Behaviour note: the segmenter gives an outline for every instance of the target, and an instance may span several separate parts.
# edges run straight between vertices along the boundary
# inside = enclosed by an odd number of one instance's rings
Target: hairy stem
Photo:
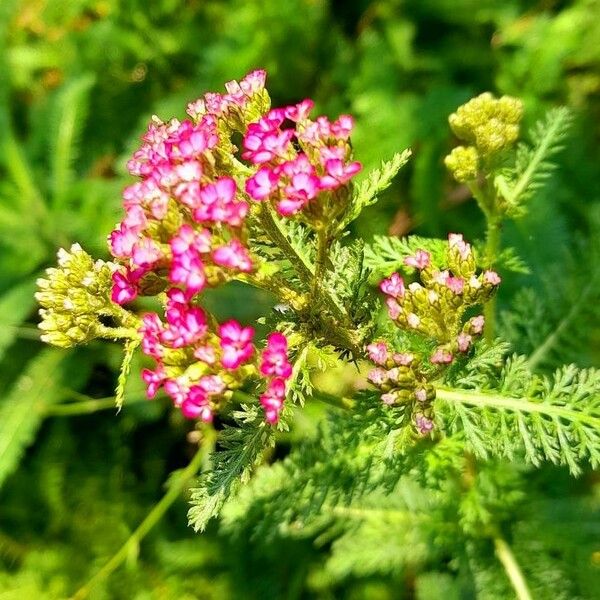
[[[526,581],[522,571],[510,547],[504,539],[498,536],[494,538],[494,543],[496,555],[503,566],[518,599],[519,600],[533,600]]]
[[[283,253],[296,270],[300,279],[308,283],[314,278],[314,272],[310,263],[307,259],[297,252],[289,240],[283,227],[280,221],[274,213],[273,209],[266,203],[262,203],[260,212],[261,220],[261,224],[267,234]]]
[[[279,248],[290,262],[308,290],[312,290],[315,303],[315,314],[322,323],[327,341],[348,349],[356,358],[362,354],[362,342],[355,334],[356,326],[347,313],[337,302],[321,285],[329,242],[325,233],[319,235],[316,266],[314,265],[293,246],[289,239],[281,222],[267,203],[263,203],[260,210],[261,224],[269,237]],[[323,320],[323,314],[319,307],[324,308],[333,318],[333,322]]]
[[[216,437],[214,430],[206,428],[202,445],[186,468],[179,474],[177,481],[173,483],[161,500],[157,503],[138,527],[118,551],[92,578],[88,583],[81,588],[73,595],[71,600],[82,600],[88,597],[93,588],[99,583],[109,577],[127,558],[147,534],[160,520],[168,509],[179,497],[190,479],[196,475],[200,468],[208,466],[208,459],[215,445]]]

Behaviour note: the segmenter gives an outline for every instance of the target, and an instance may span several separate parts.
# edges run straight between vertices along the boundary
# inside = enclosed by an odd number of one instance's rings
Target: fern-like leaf
[[[551,175],[555,167],[551,160],[563,147],[571,122],[571,114],[567,108],[561,107],[549,111],[544,120],[537,122],[530,133],[533,146],[522,144],[518,147],[515,167],[509,172],[498,175],[495,180],[495,184],[500,195],[507,215],[517,218],[526,213],[525,205],[546,182]]]
[[[374,170],[356,186],[351,205],[338,226],[338,232],[343,231],[350,223],[356,219],[365,208],[377,202],[379,194],[390,186],[392,181],[399,171],[409,160],[412,154],[411,149],[407,149],[402,152],[394,154],[391,160],[383,162],[380,168]]]
[[[192,489],[191,498],[192,506],[188,513],[188,521],[195,531],[204,531],[209,521],[218,515],[223,505],[230,495],[234,493],[242,483],[246,483],[254,469],[261,460],[266,450],[274,444],[273,428],[267,426],[258,414],[258,407],[244,407],[244,411],[235,413],[236,426],[228,426],[220,432],[217,450],[211,456],[211,470],[201,477],[197,487]]]
[[[73,383],[73,372],[78,372],[77,378],[81,377],[86,371],[81,365],[75,370],[69,354],[62,350],[46,349],[30,361],[10,392],[0,403],[0,486],[18,465],[25,450],[32,442],[45,416],[48,407],[60,401],[64,395],[63,386]]]
[[[405,266],[403,262],[406,257],[413,254],[419,249],[424,249],[431,253],[433,263],[439,265],[443,264],[447,247],[447,243],[441,239],[427,238],[412,235],[404,238],[376,235],[372,243],[365,246],[364,266],[372,272],[372,281],[377,281],[395,271],[408,271],[413,269]]]
[[[517,356],[507,360],[493,387],[480,381],[475,389],[439,389],[437,403],[442,424],[453,433],[462,432],[472,451],[481,458],[495,455],[510,458],[522,454],[528,462],[538,466],[543,460],[567,466],[574,475],[581,474],[581,464],[588,461],[594,468],[600,464],[600,369],[579,369],[572,364],[557,370],[552,378],[532,374],[528,368],[526,358]],[[455,382],[468,388],[472,380],[459,379]]]

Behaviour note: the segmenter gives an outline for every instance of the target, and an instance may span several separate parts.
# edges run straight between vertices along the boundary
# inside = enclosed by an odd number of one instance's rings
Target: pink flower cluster
[[[389,315],[399,326],[415,331],[439,341],[439,345],[430,356],[430,363],[441,365],[453,362],[455,352],[467,353],[472,343],[472,336],[481,334],[483,327],[483,315],[470,319],[463,327],[460,318],[467,307],[483,303],[494,293],[501,280],[496,272],[487,270],[477,275],[475,271],[475,261],[470,245],[463,240],[463,236],[459,234],[449,234],[447,257],[450,269],[438,270],[433,267],[430,254],[424,250],[417,250],[415,254],[404,259],[404,264],[417,270],[421,281],[414,281],[407,285],[398,273],[393,273],[380,283],[380,289],[386,296],[386,303]],[[453,339],[447,339],[448,334],[456,329]]]
[[[240,273],[248,273],[254,270],[253,260],[245,243],[247,236],[245,221],[250,208],[243,178],[234,168],[236,148],[231,139],[233,132],[244,133],[270,109],[264,71],[254,71],[239,82],[226,83],[227,94],[209,93],[186,107],[191,119],[163,122],[155,116],[142,139],[142,144],[128,163],[128,171],[140,180],[123,191],[125,216],[109,237],[109,249],[121,266],[113,275],[112,300],[118,304],[131,303],[143,289],[155,293],[166,290],[167,299],[163,318],[155,313],[145,314],[140,330],[143,352],[155,361],[155,369],[145,369],[142,374],[150,398],[162,387],[186,417],[211,421],[215,411],[249,376],[259,375],[266,379],[267,389],[260,399],[269,423],[277,422],[286,395],[286,382],[292,371],[288,358],[288,341],[282,333],[271,333],[262,356],[258,358],[254,342],[254,329],[232,320],[218,325],[196,303],[196,296],[208,286],[217,284]]]
[[[292,375],[292,367],[288,358],[288,341],[283,334],[276,332],[269,335],[257,369],[256,350],[253,342],[254,332],[253,327],[244,327],[234,320],[223,323],[214,332],[209,329],[207,316],[204,310],[188,303],[184,293],[173,287],[169,292],[164,324],[156,313],[149,313],[144,316],[141,329],[143,352],[155,360],[156,366],[154,370],[144,369],[142,375],[147,387],[147,394],[151,399],[162,386],[186,418],[199,419],[208,422],[212,421],[215,411],[227,392],[238,387],[249,373],[258,371],[267,381],[267,390],[260,398],[267,422],[277,423],[286,393],[286,381]]]
[[[273,109],[256,122],[249,125],[244,140],[243,158],[258,166],[258,170],[246,181],[245,190],[256,201],[273,201],[280,215],[287,216],[295,215],[320,194],[334,191],[347,184],[361,168],[360,163],[351,160],[351,150],[348,141],[354,123],[350,116],[343,115],[333,122],[322,116],[312,122],[308,117],[314,103],[308,99],[296,105]]]
[[[144,143],[127,165],[131,173],[141,177],[141,181],[126,188],[124,192],[125,217],[109,237],[109,245],[112,255],[123,263],[123,269],[114,273],[113,301],[122,304],[132,301],[138,294],[140,281],[148,272],[167,270],[170,282],[181,287],[190,298],[206,286],[205,266],[214,265],[236,271],[248,271],[253,268],[249,253],[241,241],[241,227],[248,211],[248,203],[240,197],[235,180],[227,176],[217,176],[214,171],[212,151],[218,143],[216,117],[207,113],[197,124],[190,121],[162,123],[155,118],[144,137]]]
[[[267,388],[265,392],[260,396],[260,401],[264,409],[267,422],[274,423],[278,421],[279,415],[282,408],[286,393],[286,381],[292,376],[292,366],[288,359],[288,342],[286,337],[277,331],[269,335],[267,339],[267,345],[262,354],[260,366],[260,372],[262,376],[268,379]]]

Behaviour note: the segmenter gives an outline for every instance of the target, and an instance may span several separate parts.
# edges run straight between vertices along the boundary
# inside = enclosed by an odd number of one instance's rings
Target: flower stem
[[[122,546],[104,566],[82,587],[72,596],[71,600],[82,600],[88,597],[93,588],[112,574],[127,558],[147,534],[160,520],[168,509],[179,497],[190,479],[196,475],[200,468],[208,466],[208,459],[215,445],[216,437],[214,430],[206,428],[203,443],[188,465],[180,474],[170,487],[166,493]]]
[[[518,600],[533,600],[526,581],[522,571],[510,547],[502,537],[497,536],[493,539],[494,543],[496,555],[503,566],[515,592]]]
[[[268,236],[278,247],[296,270],[298,276],[308,290],[313,292],[315,310],[314,314],[323,324],[324,337],[331,343],[346,348],[357,358],[362,354],[362,343],[354,334],[357,328],[347,313],[325,289],[321,284],[329,242],[325,232],[318,234],[316,266],[309,259],[296,249],[288,238],[281,222],[274,213],[273,208],[266,203],[262,203],[260,211],[261,225]],[[322,307],[333,317],[333,322],[324,322]]]
[[[485,253],[485,260],[487,268],[493,268],[495,264],[500,247],[500,242],[501,220],[495,213],[486,214],[487,223]],[[484,307],[485,325],[484,335],[487,342],[493,342],[495,334],[496,306],[496,295],[493,295],[487,302]]]

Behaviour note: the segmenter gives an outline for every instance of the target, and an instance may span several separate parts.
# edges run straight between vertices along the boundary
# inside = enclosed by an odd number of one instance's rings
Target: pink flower
[[[389,406],[395,404],[397,397],[396,393],[391,392],[387,392],[389,393],[382,394],[381,399],[383,403]]]
[[[289,129],[282,131],[278,129],[280,124],[279,119],[274,123],[270,118],[264,118],[257,122],[249,125],[243,142],[245,150],[242,154],[242,158],[248,160],[254,164],[260,164],[268,162],[276,158],[286,158],[290,153],[290,143],[294,135],[294,131]]]
[[[415,329],[419,327],[421,320],[417,314],[410,312],[407,316],[407,322],[410,327]]]
[[[389,354],[387,346],[384,342],[373,342],[366,347],[370,360],[377,364],[381,365],[385,364],[388,358]]]
[[[213,414],[209,404],[209,396],[202,386],[197,384],[191,386],[180,405],[182,413],[186,418],[193,419],[200,419],[205,422],[211,422],[213,418]]]
[[[422,403],[426,402],[427,398],[427,394],[425,389],[423,388],[419,388],[415,390],[414,394],[417,401]]]
[[[460,255],[463,260],[467,259],[471,253],[471,249],[470,244],[464,242],[462,234],[456,234],[450,233],[448,237],[449,245],[450,248],[456,248]]]
[[[399,316],[401,312],[401,308],[397,302],[393,297],[389,297],[386,299],[386,303],[388,310],[388,314],[391,319],[396,320]]]
[[[248,211],[248,203],[235,200],[236,192],[236,184],[234,180],[228,177],[222,177],[213,184],[208,184],[201,188],[200,193],[201,204],[194,210],[193,216],[195,220],[199,222],[205,222],[226,223],[234,227],[240,226]]]
[[[423,250],[417,250],[415,254],[411,256],[406,257],[403,262],[405,265],[421,270],[429,266],[430,264],[431,257],[429,253]]]
[[[209,345],[202,345],[195,348],[194,353],[194,357],[203,362],[209,365],[213,364],[217,361],[216,351],[214,347]]]
[[[340,115],[337,120],[332,123],[330,129],[333,136],[341,140],[345,140],[349,138],[354,126],[354,120],[352,116],[348,115]]]
[[[412,363],[414,359],[414,354],[407,352],[393,354],[393,359],[396,364],[402,366],[407,366]]]
[[[305,121],[308,117],[309,114],[314,107],[314,102],[310,99],[306,99],[299,103],[299,104],[288,106],[284,108],[285,113],[285,117],[290,120],[296,122]]]
[[[342,160],[335,158],[337,159],[330,159],[325,161],[325,165],[326,175],[320,178],[320,185],[326,189],[335,189],[345,184],[355,175],[361,170],[362,166],[360,162],[353,162],[345,164]]]
[[[150,269],[164,257],[161,249],[157,242],[150,238],[145,237],[134,244],[131,255],[132,259],[132,263],[136,266]]]
[[[160,340],[160,336],[163,331],[163,325],[160,320],[159,316],[155,313],[147,313],[142,318],[142,325],[139,330],[139,332],[142,336],[142,343],[141,341],[142,350],[146,355],[157,359],[161,357],[163,353],[163,349]]]
[[[277,203],[277,210],[281,215],[286,217],[291,216],[297,213],[303,208],[306,203],[306,199],[283,199]]]
[[[433,353],[430,358],[431,363],[436,364],[450,364],[453,360],[453,355],[446,349],[440,346]]]
[[[448,276],[446,279],[445,284],[454,294],[462,294],[464,287],[464,280],[459,277]]]
[[[472,337],[466,333],[462,332],[458,335],[457,340],[458,350],[463,353],[468,351],[472,341]]]
[[[278,376],[287,379],[292,375],[292,366],[288,360],[288,342],[286,336],[278,332],[273,332],[267,338],[267,345],[262,354],[261,358],[260,371],[263,376]]]
[[[475,317],[471,318],[469,322],[472,333],[477,335],[482,333],[484,328],[485,320],[483,314]]]
[[[375,386],[381,386],[387,379],[387,373],[384,369],[380,368],[371,369],[367,375],[368,380],[372,382]]]
[[[432,431],[434,427],[433,421],[427,417],[421,414],[417,414],[415,417],[415,424],[418,431],[422,436],[426,435]]]
[[[226,386],[222,378],[218,375],[206,375],[201,377],[198,383],[198,387],[202,390],[209,396],[217,396],[221,394],[226,390]]]
[[[178,256],[193,251],[194,254],[199,253],[205,253],[210,252],[211,246],[211,234],[206,228],[200,231],[196,231],[189,225],[186,224],[181,226],[176,236],[172,237],[169,243],[173,254]]]
[[[174,255],[169,274],[169,279],[172,283],[183,285],[191,295],[200,291],[205,287],[206,281],[206,277],[203,263],[197,254],[190,251],[178,255]]]
[[[270,167],[261,167],[255,174],[246,180],[245,187],[247,193],[254,199],[260,201],[266,199],[278,189],[279,178]]]
[[[192,344],[202,339],[206,334],[208,329],[207,324],[206,315],[202,309],[198,307],[190,306],[169,300],[166,311],[168,326],[160,335],[161,341],[173,348],[181,348]]]
[[[143,369],[142,374],[142,378],[146,385],[146,394],[149,399],[153,399],[158,390],[162,385],[166,378],[163,366],[159,365],[155,371],[148,369]]]
[[[383,280],[380,284],[380,290],[385,294],[394,298],[402,298],[405,292],[404,282],[401,276],[397,273],[393,273],[390,277]]]
[[[179,377],[180,378],[169,378],[164,381],[164,387],[165,391],[172,399],[175,406],[180,407],[186,399],[189,391],[189,387],[183,378]]]
[[[181,411],[184,417],[190,419],[199,419],[204,422],[210,423],[213,419],[213,412],[211,408],[207,403],[203,405],[187,399],[181,403]]]
[[[108,238],[109,249],[113,257],[123,259],[131,256],[133,246],[138,241],[138,234],[133,230],[127,228],[121,223],[118,228],[112,231]]]
[[[247,248],[237,239],[233,239],[226,244],[215,249],[211,255],[215,263],[221,266],[232,269],[236,269],[243,272],[251,272],[253,267]]]
[[[500,284],[501,283],[501,279],[498,274],[494,271],[490,270],[486,270],[484,273],[484,282],[491,285],[496,286]]]
[[[112,276],[113,284],[111,295],[112,301],[120,305],[133,301],[137,297],[138,293],[137,284],[139,280],[144,273],[144,269],[137,269],[133,271],[127,268],[123,271],[115,271]]]
[[[284,402],[286,393],[285,382],[282,378],[275,378],[270,381],[265,392],[260,397],[260,401],[265,411],[265,419],[268,423],[273,424],[277,422]]]
[[[214,145],[213,132],[206,126],[207,122],[201,122],[196,125],[185,119],[180,125],[178,129],[170,141],[170,157],[188,159],[196,157]]]
[[[228,369],[235,369],[248,360],[254,352],[254,348],[252,341],[254,334],[254,329],[251,327],[242,327],[236,320],[231,320],[219,326],[218,333],[221,338],[220,342],[222,351],[221,364]]]
[[[309,200],[314,199],[320,190],[320,183],[319,178],[314,175],[307,173],[298,173],[291,176],[289,184],[285,187],[284,191],[288,199],[297,199],[301,200],[305,203]]]
[[[443,271],[439,271],[435,272],[433,276],[433,280],[440,285],[441,285],[445,286],[447,281],[450,276],[448,269]]]

